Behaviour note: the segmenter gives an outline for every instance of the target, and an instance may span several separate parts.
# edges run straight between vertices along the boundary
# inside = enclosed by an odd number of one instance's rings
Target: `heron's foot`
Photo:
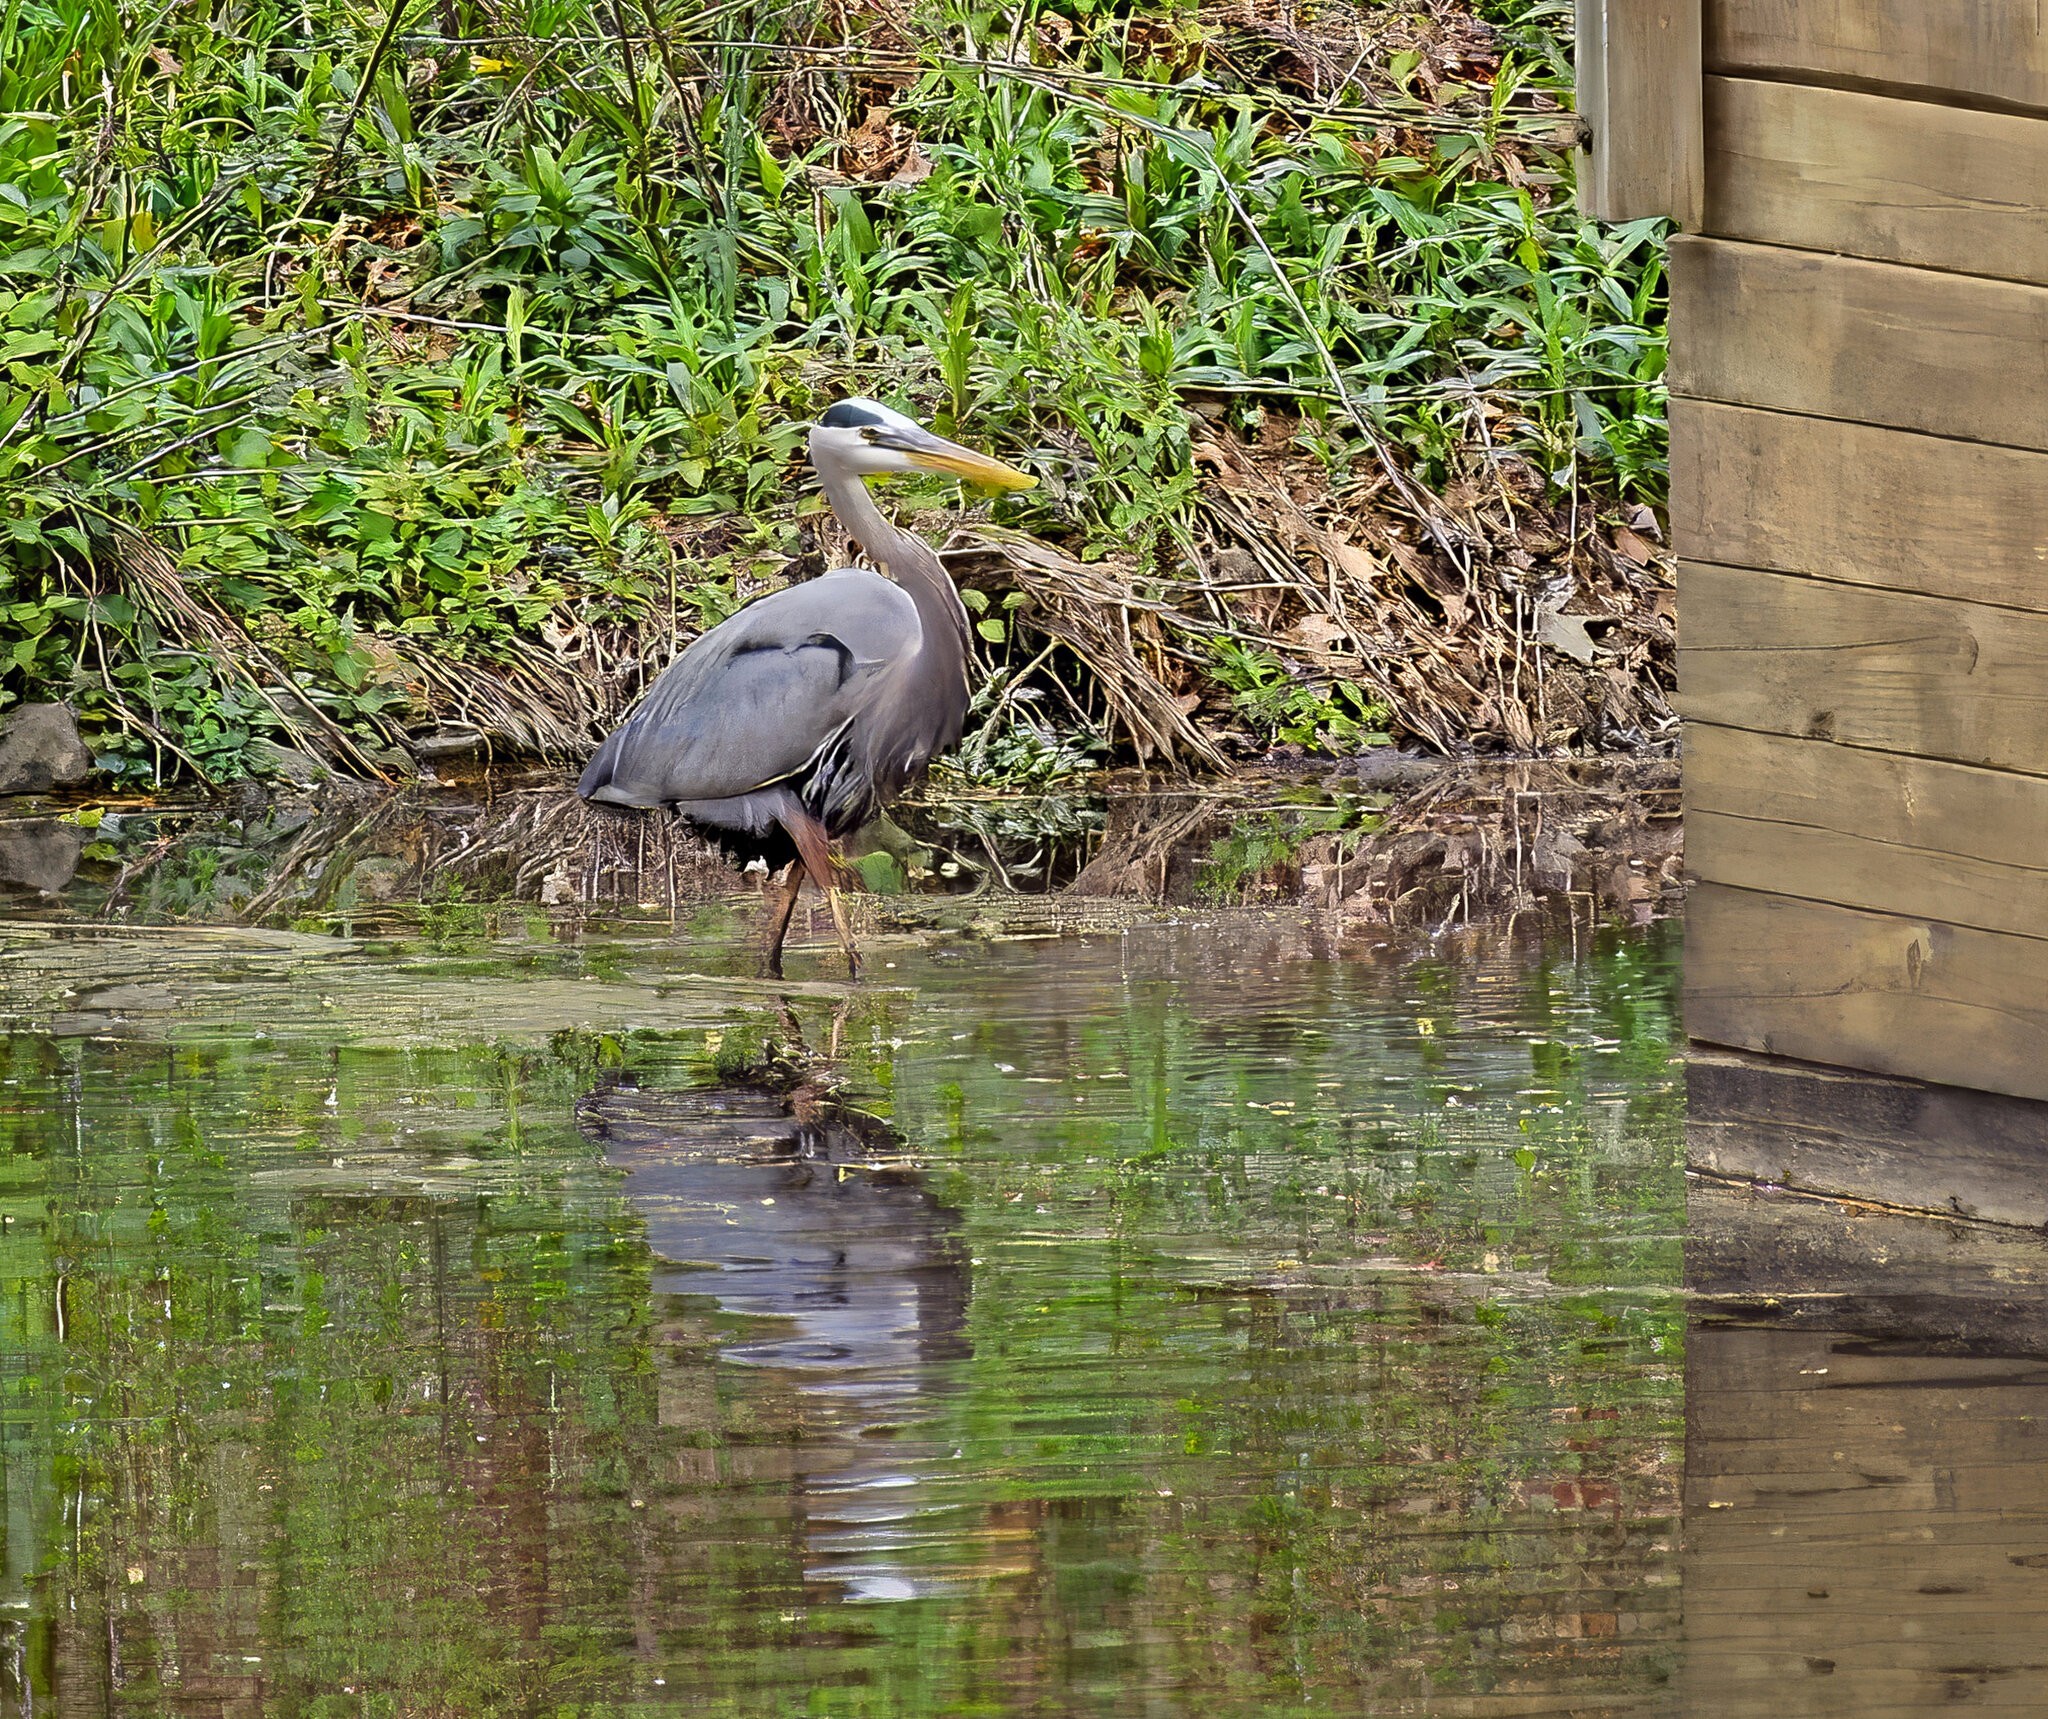
[[[836,884],[827,888],[827,896],[837,937],[846,958],[849,980],[858,980],[860,976],[861,960],[852,935],[840,888]]]

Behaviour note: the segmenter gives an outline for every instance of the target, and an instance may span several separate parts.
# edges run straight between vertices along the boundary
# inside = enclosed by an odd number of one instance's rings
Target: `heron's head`
[[[830,468],[860,476],[929,472],[941,472],[981,485],[1010,490],[1030,489],[1037,482],[1031,475],[927,431],[902,414],[866,398],[851,398],[830,406],[811,429],[809,442],[812,463],[822,474]]]

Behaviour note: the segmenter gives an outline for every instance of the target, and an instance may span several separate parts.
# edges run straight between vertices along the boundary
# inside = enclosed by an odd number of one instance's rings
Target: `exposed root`
[[[122,528],[113,538],[125,589],[138,606],[147,611],[161,636],[188,649],[201,649],[223,674],[239,680],[270,713],[296,746],[342,770],[381,778],[385,773],[367,749],[306,697],[285,669],[234,618],[183,578],[168,554],[154,540],[137,531]],[[109,706],[146,737],[165,745],[167,739],[122,701],[112,699]]]
[[[567,759],[586,753],[620,711],[611,708],[609,678],[579,672],[577,662],[550,651],[545,644],[524,640],[499,663],[473,663],[430,656],[407,641],[380,639],[372,649],[388,658],[411,692],[422,726],[442,741],[440,749],[419,747],[419,732],[408,738],[429,759],[461,754],[447,743],[451,737],[473,736],[473,750],[487,760],[494,752]]]

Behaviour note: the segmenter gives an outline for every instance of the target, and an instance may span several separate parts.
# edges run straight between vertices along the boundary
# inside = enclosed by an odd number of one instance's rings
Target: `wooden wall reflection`
[[[2048,1106],[1887,1082],[1862,1083],[1800,1066],[1708,1058],[1691,1079],[1686,1283],[1698,1298],[1688,1341],[1681,1713],[1706,1719],[1871,1718],[1961,1710],[2037,1714],[2048,1710],[2048,1243],[2038,1229],[1897,1209],[1966,1183],[1974,1206],[2022,1213],[2048,1197]],[[1855,1188],[1861,1197],[1831,1199],[1724,1174],[1766,1174],[1774,1158],[1804,1187]]]

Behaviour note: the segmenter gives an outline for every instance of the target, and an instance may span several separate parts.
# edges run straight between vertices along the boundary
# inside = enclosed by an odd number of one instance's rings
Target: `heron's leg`
[[[776,814],[796,847],[802,867],[827,896],[840,943],[847,956],[850,976],[858,978],[858,954],[854,947],[839,896],[841,868],[831,849],[831,840],[824,824],[795,806]]]
[[[847,959],[849,978],[857,979],[860,974],[860,957],[854,942],[847,917],[841,890],[835,885],[829,885],[826,892],[838,940]]]
[[[801,857],[791,861],[781,897],[772,912],[768,925],[763,959],[766,977],[783,978],[782,949],[805,875],[805,866]]]

